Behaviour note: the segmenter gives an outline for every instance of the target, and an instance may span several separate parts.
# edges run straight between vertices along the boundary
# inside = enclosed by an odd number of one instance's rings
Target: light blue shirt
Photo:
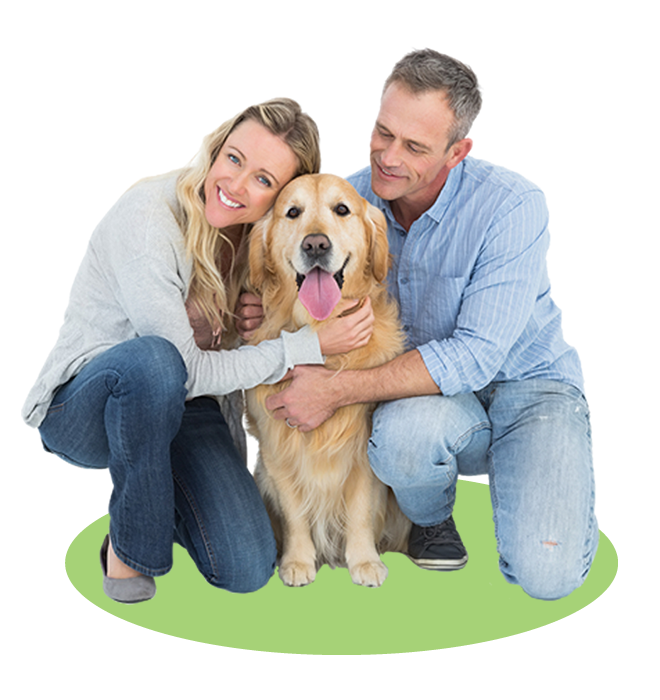
[[[443,394],[448,395],[477,391],[492,382],[542,378],[562,381],[583,390],[582,372],[577,352],[563,340],[561,326],[561,313],[551,298],[545,258],[549,243],[548,214],[544,195],[536,186],[511,171],[468,157],[452,170],[435,203],[407,231],[395,221],[389,204],[372,193],[370,167],[348,178],[359,193],[386,214],[393,265],[388,278],[389,289],[400,305],[401,317],[410,348],[418,348],[430,374]]]

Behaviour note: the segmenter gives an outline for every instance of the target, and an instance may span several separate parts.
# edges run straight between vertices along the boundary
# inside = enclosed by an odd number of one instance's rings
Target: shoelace
[[[449,519],[439,524],[432,526],[421,527],[420,534],[426,545],[437,543],[438,544],[462,544],[460,537],[455,528],[452,516]]]

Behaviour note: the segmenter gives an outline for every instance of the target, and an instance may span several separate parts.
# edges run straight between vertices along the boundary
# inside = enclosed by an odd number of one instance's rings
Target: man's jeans
[[[457,475],[488,474],[501,572],[509,582],[521,585],[530,596],[549,600],[566,596],[585,580],[598,546],[598,529],[594,511],[594,486],[588,405],[582,394],[572,386],[556,381],[534,379],[492,384],[477,393],[446,397],[440,395],[406,399],[381,404],[376,410],[368,457],[377,476],[392,488],[404,513],[420,526],[439,524],[453,513]]]
[[[216,401],[205,396],[185,403],[187,371],[180,355],[172,344],[158,337],[142,337],[115,346],[94,359],[57,392],[40,430],[45,448],[79,467],[109,468],[114,486],[109,506],[111,542],[118,557],[130,567],[146,575],[159,576],[171,570],[173,541],[184,546],[205,578],[214,586],[237,592],[253,591],[265,585],[274,571],[276,547],[269,519],[252,477],[241,459]]]

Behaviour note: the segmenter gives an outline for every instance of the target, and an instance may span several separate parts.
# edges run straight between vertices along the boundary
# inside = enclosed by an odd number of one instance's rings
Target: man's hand
[[[303,432],[308,432],[316,428],[333,415],[340,405],[338,399],[340,392],[339,380],[340,374],[318,365],[298,365],[286,375],[284,379],[292,379],[292,383],[284,390],[266,399],[266,408],[273,413],[273,417],[279,420],[286,420],[291,427],[296,428]]]
[[[286,389],[266,399],[266,406],[275,419],[288,421],[289,426],[307,432],[313,430],[333,415],[338,408],[356,403],[366,403],[388,401],[407,397],[438,394],[440,390],[427,370],[421,355],[417,350],[411,350],[380,366],[371,369],[334,371],[319,365],[298,365],[283,378],[293,382]]]
[[[236,328],[240,337],[246,341],[250,339],[258,327],[262,324],[264,316],[261,298],[254,294],[246,292],[242,294],[239,298],[236,309]]]
[[[219,348],[222,335],[221,328],[214,329],[211,325],[201,309],[194,300],[188,299],[185,304],[186,311],[188,315],[190,325],[193,331],[195,343],[202,350],[213,350]]]

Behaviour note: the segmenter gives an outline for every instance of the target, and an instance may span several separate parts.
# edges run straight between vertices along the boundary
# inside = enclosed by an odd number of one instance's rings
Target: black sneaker
[[[447,520],[437,525],[425,527],[419,526],[413,523],[409,538],[407,556],[417,565],[422,568],[432,570],[457,570],[463,568],[468,560],[468,554],[456,529],[452,515]]]

